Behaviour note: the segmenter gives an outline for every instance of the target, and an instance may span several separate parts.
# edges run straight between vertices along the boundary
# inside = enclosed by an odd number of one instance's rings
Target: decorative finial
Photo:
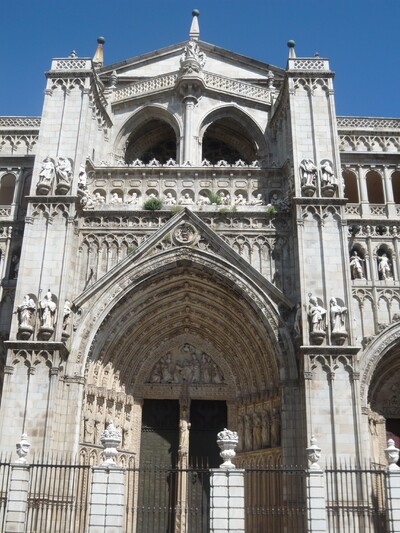
[[[195,8],[192,12],[192,18],[193,16],[192,23],[190,29],[189,35],[189,39],[194,40],[199,40],[200,32],[198,18],[200,14],[199,10]]]
[[[104,453],[105,460],[103,463],[104,466],[109,465],[116,465],[116,458],[118,454],[117,448],[121,442],[121,434],[115,427],[112,421],[109,421],[105,430],[102,432],[100,440],[104,448],[103,455]]]
[[[104,37],[100,36],[97,40],[98,45],[95,54],[93,58],[93,62],[96,68],[97,66],[98,68],[103,66],[103,46],[106,42]]]
[[[287,45],[289,49],[289,58],[296,58],[296,54],[294,49],[295,47],[295,41],[293,40],[289,40],[287,43]]]
[[[307,455],[307,457],[310,463],[310,470],[318,471],[322,470],[318,462],[321,456],[321,449],[317,444],[316,439],[314,435],[312,435],[310,441],[310,446],[306,449]]]
[[[388,462],[388,470],[391,471],[398,471],[400,467],[396,466],[399,459],[399,450],[395,445],[395,443],[393,439],[389,439],[387,442],[388,447],[384,450],[385,452],[386,458]]]

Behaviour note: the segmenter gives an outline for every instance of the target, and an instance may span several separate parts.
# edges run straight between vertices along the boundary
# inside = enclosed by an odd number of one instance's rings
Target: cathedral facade
[[[291,41],[286,67],[275,67],[202,42],[195,11],[188,41],[107,66],[103,62],[103,39],[99,38],[95,58],[71,56],[53,59],[48,73],[42,117],[0,117],[0,211],[1,287],[0,328],[3,350],[0,450],[12,452],[24,432],[36,453],[65,453],[96,465],[101,451],[100,434],[111,419],[123,437],[120,448],[124,464],[137,465],[153,455],[168,463],[185,446],[190,457],[205,457],[214,466],[216,433],[226,427],[239,433],[237,464],[242,466],[272,464],[306,464],[305,448],[313,434],[326,457],[382,463],[387,433],[400,437],[400,262],[399,258],[400,206],[400,119],[336,116],[333,77],[327,58],[297,57]]]

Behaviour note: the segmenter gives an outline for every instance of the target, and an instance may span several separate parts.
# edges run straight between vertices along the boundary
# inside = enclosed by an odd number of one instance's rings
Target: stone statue
[[[176,199],[173,197],[171,192],[168,192],[165,197],[164,200],[164,204],[168,206],[172,206],[176,205]]]
[[[34,314],[36,310],[36,305],[33,299],[27,293],[23,298],[23,302],[17,307],[19,326],[21,328],[33,328],[33,322]]]
[[[261,421],[260,415],[256,412],[253,417],[253,449],[256,450],[261,449],[262,446]]]
[[[85,191],[87,188],[87,175],[85,169],[86,168],[82,165],[80,165],[80,169],[78,177],[78,190]]]
[[[53,162],[50,157],[47,156],[43,161],[39,175],[38,185],[43,186],[49,189],[51,188],[54,179],[55,173],[55,167]]]
[[[326,328],[326,317],[327,311],[323,307],[319,305],[316,297],[310,295],[309,302],[309,306],[308,315],[310,319],[311,325],[311,333],[318,332],[324,332]]]
[[[264,204],[263,200],[262,195],[263,194],[259,193],[251,200],[250,205],[255,206],[263,205]]]
[[[267,409],[263,414],[262,419],[262,425],[261,429],[262,437],[262,444],[265,448],[271,445],[271,424],[270,417]]]
[[[98,192],[96,192],[94,196],[93,201],[94,205],[98,206],[99,205],[103,205],[105,202],[105,198]]]
[[[245,450],[247,451],[252,450],[253,446],[252,437],[252,419],[251,415],[247,414],[245,416]]]
[[[116,205],[118,204],[122,204],[122,200],[118,195],[118,193],[113,193],[110,202],[110,204]]]
[[[391,268],[390,262],[388,257],[386,253],[384,253],[380,256],[378,256],[378,270],[380,279],[383,280],[392,279]]]
[[[57,160],[56,170],[57,182],[60,183],[64,183],[70,185],[72,178],[72,169],[70,160],[67,158],[59,156]]]
[[[345,316],[347,313],[347,308],[339,306],[337,302],[336,298],[332,297],[330,300],[330,315],[331,327],[332,333],[346,333],[345,322]]]
[[[72,313],[71,306],[71,302],[70,304],[69,300],[65,300],[63,312],[63,332],[66,332],[68,328],[70,321]]]
[[[299,302],[296,307],[295,317],[294,322],[294,332],[296,337],[297,337],[301,336],[302,332],[302,312],[301,305]]]
[[[354,250],[352,255],[350,259],[350,266],[352,279],[365,279],[364,275],[362,262],[364,262],[364,258],[363,260],[358,254],[357,251]]]
[[[40,312],[41,310],[40,316],[41,328],[50,329],[54,329],[54,325],[56,321],[57,315],[57,308],[56,304],[52,299],[53,295],[49,289],[45,296],[40,302]]]
[[[236,198],[234,200],[234,205],[246,205],[246,200],[242,194],[238,194]]]
[[[131,196],[127,202],[128,204],[133,205],[139,205],[140,201],[140,199],[138,197],[136,192],[133,192]]]
[[[180,429],[179,438],[179,451],[182,455],[182,453],[186,453],[188,452],[189,444],[189,433],[191,425],[188,420],[186,414],[181,418],[179,425],[179,431]]]
[[[179,203],[181,205],[192,205],[194,204],[193,200],[190,196],[189,193],[186,193],[180,198]]]
[[[316,185],[317,173],[317,169],[312,160],[310,159],[305,159],[300,163],[301,181],[301,186],[310,186],[315,187]]]
[[[321,186],[323,187],[328,186],[332,186],[337,187],[337,180],[335,176],[332,168],[331,163],[329,160],[325,160],[321,161]]]

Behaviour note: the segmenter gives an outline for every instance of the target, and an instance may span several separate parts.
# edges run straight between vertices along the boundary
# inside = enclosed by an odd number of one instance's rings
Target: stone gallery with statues
[[[0,208],[2,381],[0,451],[12,453],[22,434],[28,435],[31,452],[68,454],[82,464],[99,464],[102,450],[101,436],[110,421],[121,435],[119,450],[124,464],[138,466],[151,457],[172,465],[182,445],[189,460],[206,457],[211,467],[219,464],[216,436],[224,427],[239,434],[236,465],[243,468],[278,464],[307,465],[306,449],[312,435],[322,450],[321,464],[337,460],[383,464],[387,436],[400,440],[400,218],[400,119],[336,116],[333,74],[327,58],[296,56],[294,41],[288,41],[288,63],[280,68],[201,42],[196,11],[186,41],[108,66],[103,59],[104,39],[100,38],[94,59],[75,54],[53,60],[47,73],[42,117],[0,117]]]

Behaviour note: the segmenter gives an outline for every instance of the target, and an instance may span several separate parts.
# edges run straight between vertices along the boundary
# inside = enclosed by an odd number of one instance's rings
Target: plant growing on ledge
[[[156,197],[152,197],[145,201],[143,206],[145,210],[151,210],[156,211],[162,209],[163,204],[162,200]]]
[[[271,206],[267,206],[266,212],[268,212],[266,213],[272,216],[276,214],[277,212],[276,208],[274,206],[270,205]]]
[[[207,194],[207,197],[211,205],[220,205],[221,203],[221,199],[219,195],[211,192]]]

